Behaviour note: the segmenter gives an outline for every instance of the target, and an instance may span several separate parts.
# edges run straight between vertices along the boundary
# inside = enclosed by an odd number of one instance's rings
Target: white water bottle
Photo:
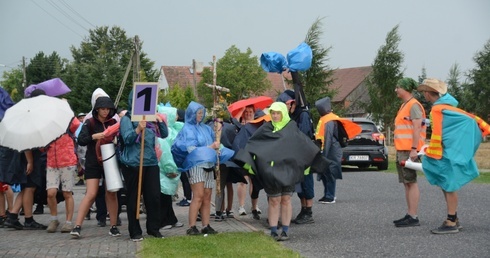
[[[405,161],[401,161],[400,164],[402,166],[411,169],[423,172],[422,163],[418,162],[414,162],[410,159],[409,159]]]

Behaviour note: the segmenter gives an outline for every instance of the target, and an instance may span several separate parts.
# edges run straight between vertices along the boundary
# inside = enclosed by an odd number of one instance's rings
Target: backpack
[[[348,146],[348,140],[349,138],[347,133],[342,123],[338,120],[336,120],[337,126],[337,131],[336,135],[334,132],[334,136],[337,140],[342,148]]]

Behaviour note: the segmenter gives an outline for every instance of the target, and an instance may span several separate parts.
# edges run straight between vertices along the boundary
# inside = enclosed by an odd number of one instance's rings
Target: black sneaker
[[[227,210],[226,213],[226,217],[229,218],[234,218],[234,214],[233,211],[231,211]]]
[[[135,242],[139,242],[143,240],[143,236],[141,235],[135,235],[135,236],[130,238],[131,241]]]
[[[70,235],[73,236],[71,237],[76,239],[80,238],[81,231],[81,227],[78,225],[74,227],[70,233]]]
[[[201,229],[201,233],[204,234],[215,234],[219,233],[215,230],[209,225],[207,225],[207,226]]]
[[[164,236],[159,232],[157,232],[153,234],[150,234],[148,235],[154,238],[162,238],[163,240]]]
[[[184,207],[190,206],[190,204],[188,200],[184,198],[180,201],[181,202],[176,203],[176,205]]]
[[[198,221],[198,222],[202,220],[201,216],[202,215],[198,214],[196,221]]]
[[[412,217],[408,214],[406,214],[403,218],[396,220],[393,221],[394,224],[396,224],[404,220],[410,218],[408,217]]]
[[[98,220],[97,226],[100,227],[105,227],[106,226],[106,222],[105,217],[104,219]]]
[[[278,240],[276,241],[285,241],[289,240],[289,237],[286,232],[282,231],[282,232]]]
[[[200,235],[200,233],[196,226],[193,226],[191,227],[186,231],[187,235]]]
[[[395,223],[396,228],[397,227],[405,227],[420,226],[419,220],[420,219],[416,218],[415,219],[410,216],[407,216],[409,217],[397,223]]]
[[[46,230],[47,228],[48,227],[44,225],[37,222],[33,220],[31,223],[24,222],[24,229],[27,230]]]
[[[121,236],[121,234],[117,227],[116,226],[112,226],[109,232],[109,235],[115,237]]]
[[[37,215],[45,213],[44,212],[44,206],[40,204],[37,204],[35,210],[34,209],[33,214]]]
[[[81,179],[74,185],[77,186],[83,186],[84,185],[84,181]]]
[[[252,213],[253,219],[258,220],[260,220],[260,216],[257,210],[252,210]]]
[[[450,234],[459,233],[459,230],[457,224],[456,224],[452,226],[448,225],[449,220],[445,220],[441,226],[435,229],[431,230],[431,233],[436,234]]]
[[[24,226],[20,223],[18,219],[13,220],[13,219],[8,217],[5,221],[3,225],[9,228],[15,228],[16,230],[20,230],[24,229]]]
[[[336,200],[334,199],[332,199],[324,197],[318,201],[323,204],[332,204],[336,203]]]
[[[304,211],[303,208],[299,214],[298,214],[296,218],[291,221],[291,222],[296,223],[296,221],[300,220],[301,219],[302,219],[305,214],[304,215]]]
[[[225,220],[225,216],[220,212],[216,212],[216,214],[214,216],[214,221],[216,222],[220,222],[224,220]]]
[[[314,223],[314,220],[311,214],[303,214],[305,215],[301,218],[296,220],[295,223],[298,224],[309,224]]]
[[[0,228],[3,228],[4,227],[4,223],[7,218],[7,216],[0,216]]]
[[[279,235],[275,232],[271,232],[271,237],[276,241],[280,241],[280,239]]]

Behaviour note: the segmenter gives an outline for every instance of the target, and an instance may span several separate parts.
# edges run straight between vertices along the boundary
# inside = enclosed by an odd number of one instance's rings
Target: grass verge
[[[293,257],[300,257],[299,253],[286,248],[281,244],[275,241],[269,236],[261,232],[251,232],[247,233],[241,232],[236,232],[232,233],[222,233],[215,235],[210,235],[206,237],[200,236],[182,236],[162,239],[148,238],[143,241],[141,249],[136,256],[142,258],[165,257],[282,257],[286,258]]]

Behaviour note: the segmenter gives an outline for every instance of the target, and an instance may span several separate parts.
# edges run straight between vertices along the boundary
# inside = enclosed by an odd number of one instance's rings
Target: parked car
[[[342,149],[343,150],[342,165],[347,165],[356,166],[363,170],[375,165],[379,170],[388,170],[388,149],[385,144],[385,137],[378,129],[374,122],[365,118],[347,118],[362,127],[362,132],[349,141],[347,146]]]

